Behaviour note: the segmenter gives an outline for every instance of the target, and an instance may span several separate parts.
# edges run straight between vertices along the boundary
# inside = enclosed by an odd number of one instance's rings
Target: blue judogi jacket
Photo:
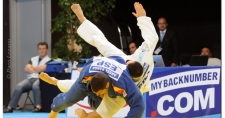
[[[108,96],[112,98],[116,98],[118,96],[123,96],[130,108],[130,110],[126,117],[137,118],[141,118],[143,114],[145,106],[144,101],[144,100],[140,91],[133,81],[130,76],[129,70],[127,69],[125,60],[123,58],[116,56],[112,56],[110,57],[94,57],[89,60],[83,67],[81,72],[79,76],[74,84],[78,84],[76,85],[81,87],[79,88],[90,97],[95,100],[98,100],[98,98],[87,86],[92,77],[89,77],[99,73],[103,73],[108,77],[110,85],[108,89]],[[61,93],[62,95],[59,94],[54,100],[52,106],[52,110],[56,112],[62,111],[64,109],[72,105],[71,102],[66,99],[64,101],[64,97],[68,95],[65,93]],[[80,95],[75,95],[78,96]]]

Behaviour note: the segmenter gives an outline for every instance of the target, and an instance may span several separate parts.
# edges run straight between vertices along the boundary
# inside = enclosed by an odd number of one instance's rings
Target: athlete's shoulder
[[[108,56],[110,57],[106,57],[108,58],[116,61],[122,64],[125,64],[126,63],[124,59],[125,58],[123,58],[119,56]]]

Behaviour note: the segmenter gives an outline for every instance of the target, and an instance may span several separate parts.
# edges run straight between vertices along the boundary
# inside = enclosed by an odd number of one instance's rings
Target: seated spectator
[[[212,58],[212,54],[210,48],[208,47],[204,47],[203,49],[202,47],[201,55],[208,56],[209,57],[207,66],[221,66],[221,60],[217,58]]]
[[[137,47],[135,42],[134,41],[130,41],[132,42],[129,42],[129,46],[130,54],[132,54],[136,51]]]
[[[21,96],[24,92],[28,92],[28,91],[32,90],[33,94],[35,108],[34,108],[33,112],[40,112],[42,107],[41,106],[41,93],[39,85],[40,84],[39,79],[39,74],[40,72],[44,72],[46,69],[46,63],[50,61],[51,59],[47,54],[48,48],[48,44],[45,42],[40,42],[37,47],[38,47],[38,51],[39,55],[31,58],[27,65],[25,67],[25,71],[27,75],[27,78],[20,82],[16,87],[13,93],[10,101],[8,105],[4,110],[4,113],[12,113],[14,108],[16,108]]]

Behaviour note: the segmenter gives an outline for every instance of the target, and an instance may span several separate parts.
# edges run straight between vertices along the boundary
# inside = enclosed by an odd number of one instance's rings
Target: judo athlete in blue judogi
[[[137,118],[142,117],[145,106],[143,98],[141,93],[139,89],[135,84],[131,78],[131,76],[138,77],[142,75],[143,69],[140,63],[134,61],[130,61],[126,62],[123,58],[116,56],[109,57],[94,57],[89,60],[84,66],[81,71],[79,76],[68,92],[64,93],[60,93],[59,95],[55,97],[51,106],[52,110],[48,118],[55,118],[57,115],[57,113],[72,105],[88,96],[90,100],[89,103],[93,109],[97,109],[103,98],[106,93],[111,98],[115,98],[118,96],[123,97],[127,103],[131,107],[127,117]]]

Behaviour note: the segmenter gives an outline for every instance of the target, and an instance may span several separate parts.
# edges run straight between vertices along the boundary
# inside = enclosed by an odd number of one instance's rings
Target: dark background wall
[[[7,105],[9,101],[10,97],[10,71],[11,73],[10,66],[10,42],[9,38],[10,40],[9,31],[9,0],[3,0],[3,105]]]
[[[159,17],[163,16],[167,18],[169,25],[168,27],[174,29],[178,34],[181,54],[190,53],[199,54],[201,50],[201,47],[205,45],[210,46],[215,49],[214,52],[215,56],[220,58],[221,42],[221,1],[217,0],[218,1],[212,0],[156,0],[138,0],[144,7],[146,9],[147,15],[151,17],[153,22],[157,28],[156,24]],[[136,20],[130,12],[134,11],[133,4],[135,0],[127,0],[125,1],[117,1],[116,6],[112,13],[114,17],[119,24],[123,22],[129,24],[132,30],[133,34],[133,39],[136,40],[142,41],[141,35],[139,30],[136,24]]]
[[[179,47],[181,55],[199,54],[203,46],[209,46],[213,49],[213,53],[215,57],[221,58],[221,0],[138,0],[143,5],[147,12],[147,16],[151,17],[154,24],[157,29],[157,22],[158,18],[162,16],[167,18],[169,25],[168,27],[177,31],[179,39]],[[131,28],[134,41],[135,40],[140,44],[143,40],[139,29],[136,24],[137,22],[136,18],[130,13],[134,11],[133,4],[136,0],[117,0],[116,5],[112,12],[95,24],[101,29],[108,39],[111,42],[119,48],[120,48],[119,37],[117,27],[118,24],[124,23],[128,24]],[[57,0],[52,2],[52,18],[54,18],[59,10],[60,10],[57,6]],[[57,41],[60,34],[52,34],[52,45]],[[97,55],[97,50],[93,51],[93,55]]]

